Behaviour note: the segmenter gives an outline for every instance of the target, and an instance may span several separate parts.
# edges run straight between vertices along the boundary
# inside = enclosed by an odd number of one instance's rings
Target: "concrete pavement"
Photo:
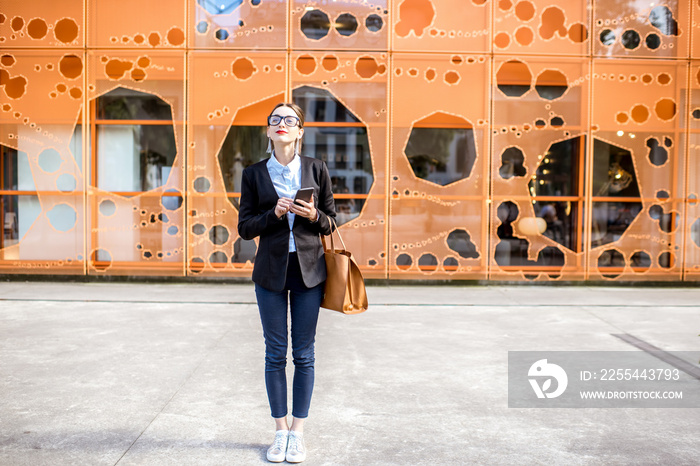
[[[322,310],[317,337],[316,387],[306,431],[307,465],[377,465],[652,464],[697,465],[700,461],[700,446],[697,437],[700,409],[524,409],[508,408],[507,351],[631,351],[638,350],[612,334],[627,333],[666,351],[698,351],[700,347],[700,288],[679,288],[511,286],[421,286],[417,285],[369,287],[370,311],[356,317]],[[262,331],[251,285],[211,284],[55,283],[12,281],[0,283],[0,465],[235,465],[266,464],[265,451],[274,434],[264,387]]]

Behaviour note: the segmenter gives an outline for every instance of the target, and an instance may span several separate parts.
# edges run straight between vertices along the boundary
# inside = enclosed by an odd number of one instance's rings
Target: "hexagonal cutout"
[[[96,98],[97,120],[112,120],[110,124],[97,124],[95,137],[97,150],[96,158],[97,178],[92,180],[95,186],[106,191],[119,192],[139,192],[152,190],[166,184],[177,154],[171,106],[159,97],[155,95],[121,87],[117,87],[109,92]],[[153,124],[132,124],[133,120],[153,120]],[[125,120],[124,124],[118,124],[118,120]]]
[[[469,121],[461,117],[440,112],[435,113],[415,122],[411,129],[410,135],[404,151],[415,175],[419,178],[443,186],[469,177],[477,157],[473,126]]]
[[[548,100],[555,100],[564,95],[568,88],[568,82],[566,76],[560,70],[546,69],[537,76],[535,87],[536,91],[541,98]]]
[[[624,256],[621,252],[616,249],[607,249],[602,251],[598,257],[597,264],[598,270],[602,275],[603,277],[613,279],[618,277],[624,270],[626,263]]]
[[[496,81],[498,89],[505,95],[509,97],[520,97],[524,95],[531,89],[532,79],[532,74],[527,64],[518,60],[509,60],[501,65],[496,74]]]
[[[359,216],[366,199],[357,199],[352,196],[368,194],[373,183],[373,171],[367,129],[356,116],[327,90],[308,86],[302,86],[293,90],[292,98],[305,112],[305,130],[301,154],[324,160],[328,167],[334,191],[338,226]],[[284,101],[284,95],[280,94],[238,110],[228,133],[217,156],[223,179],[227,192],[240,192],[242,171],[246,167],[270,156],[266,152],[268,141],[266,135],[266,118],[277,103]],[[238,209],[238,198],[229,198],[230,202]]]
[[[240,192],[242,175],[244,168],[270,156],[266,151],[268,140],[266,133],[266,119],[273,107],[284,100],[284,94],[279,94],[249,106],[240,108],[237,112],[217,155],[218,162],[225,188],[227,192]],[[234,207],[238,209],[238,198],[228,198]],[[195,187],[203,188],[205,178]]]
[[[591,247],[598,247],[616,241],[620,238],[642,210],[642,204],[632,155],[629,150],[601,140],[594,139],[593,188],[593,211],[591,241]],[[595,198],[612,198],[637,198],[639,201],[622,200],[618,201],[604,200]]]
[[[369,194],[374,180],[367,127],[346,107],[327,90],[310,86],[302,86],[293,90],[292,95],[293,101],[305,111],[306,121],[302,153],[323,160],[328,166],[335,198],[338,226],[359,217],[366,200],[353,196]]]
[[[513,147],[507,147],[501,154],[501,166],[499,169],[499,175],[504,179],[509,179],[515,177],[523,177],[527,174],[527,170],[524,166],[524,154],[520,148],[512,146]]]
[[[306,11],[300,20],[300,28],[302,32],[308,39],[315,40],[319,40],[328,35],[331,27],[331,22],[329,16],[324,12],[318,9],[311,9]]]
[[[582,188],[579,184],[581,163],[586,150],[586,136],[579,136],[554,143],[547,148],[539,162],[535,173],[530,180],[528,187],[536,217],[542,218],[545,222],[546,227],[542,234],[572,251],[580,252],[582,246],[578,236],[579,203],[568,200],[558,201],[557,197],[578,197],[582,195]]]

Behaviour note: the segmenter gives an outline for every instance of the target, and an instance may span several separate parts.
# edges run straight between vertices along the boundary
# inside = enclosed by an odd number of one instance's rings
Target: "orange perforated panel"
[[[634,172],[627,166],[620,169],[633,175],[638,185],[637,202],[641,202],[641,210],[632,219],[631,211],[628,226],[616,242],[591,248],[589,259],[589,276],[594,279],[624,275],[627,280],[639,279],[676,280],[680,278],[682,249],[683,200],[685,139],[682,135],[683,115],[679,113],[686,95],[687,66],[673,62],[643,61],[627,64],[623,69],[606,60],[596,60],[593,64],[593,83],[592,138],[627,151],[631,154]],[[618,251],[621,256],[608,273],[603,271],[608,251]],[[594,204],[598,197],[601,204],[615,201],[610,193],[592,192]],[[638,252],[648,254],[650,263],[639,267],[631,257]],[[607,178],[612,181],[621,173],[609,172]],[[592,236],[597,233],[593,227]]]
[[[73,47],[81,47],[85,45],[84,37],[85,27],[83,20],[84,6],[83,0],[71,0],[56,2],[49,0],[42,0],[34,2],[14,1],[5,1],[0,8],[0,44],[1,48],[10,47],[54,47],[58,48]]]
[[[182,275],[185,257],[184,244],[184,178],[185,104],[184,95],[185,63],[183,54],[163,51],[148,51],[103,50],[89,52],[87,57],[89,74],[87,98],[89,125],[86,132],[91,155],[85,174],[90,187],[87,197],[87,213],[91,226],[87,234],[88,274]],[[148,168],[143,164],[149,159],[159,160]],[[160,112],[148,111],[157,106]]]
[[[141,0],[89,0],[87,4],[89,26],[88,47],[123,47],[148,49],[161,48],[184,48],[186,44],[186,0],[169,1],[165,3],[145,2]]]
[[[487,0],[447,0],[443,1],[419,0],[392,0],[392,48],[397,51],[408,51],[475,52],[486,52],[490,51],[491,29],[491,3]]]
[[[520,53],[539,54],[573,54],[580,55],[587,54],[590,49],[591,37],[589,18],[592,1],[585,1],[562,3],[549,0],[497,0],[494,5],[495,13],[493,40],[494,52],[506,54]]]
[[[471,99],[468,88],[488,85],[491,60],[485,55],[450,55],[402,54],[394,59],[392,73],[394,98],[392,109],[393,116],[390,189],[391,208],[390,251],[389,273],[391,278],[406,278],[448,276],[458,278],[485,279],[488,272],[488,205],[489,101],[486,93]],[[442,164],[424,162],[421,157],[439,158],[442,154],[432,151],[443,139],[452,144],[461,142],[467,147],[455,148],[454,155],[467,155],[462,159],[443,160],[450,167],[441,171]],[[466,134],[464,141],[454,141],[462,131]]]
[[[279,0],[185,0],[173,2],[9,0],[0,6],[0,272],[5,273],[249,277],[258,243],[241,239],[236,231],[242,169],[266,156],[265,118],[278,101],[296,101],[307,113],[302,154],[324,160],[329,167],[342,235],[367,277],[395,280],[620,281],[698,281],[700,277],[700,173],[697,168],[700,127],[700,4],[695,1],[642,2],[635,0],[389,0],[380,2]]]

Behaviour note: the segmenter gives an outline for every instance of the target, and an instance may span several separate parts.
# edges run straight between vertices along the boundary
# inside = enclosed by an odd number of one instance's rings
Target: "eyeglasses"
[[[289,127],[293,127],[300,126],[300,119],[295,116],[287,116],[283,117],[278,115],[270,115],[268,118],[268,124],[271,126],[276,126],[280,124],[283,119],[285,124],[285,125]]]

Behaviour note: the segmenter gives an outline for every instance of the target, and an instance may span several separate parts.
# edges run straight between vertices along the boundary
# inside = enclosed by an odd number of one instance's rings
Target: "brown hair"
[[[274,107],[270,113],[270,117],[278,107],[287,107],[293,110],[296,114],[299,119],[299,128],[303,128],[305,120],[304,112],[301,107],[293,103],[282,102],[278,104]]]

